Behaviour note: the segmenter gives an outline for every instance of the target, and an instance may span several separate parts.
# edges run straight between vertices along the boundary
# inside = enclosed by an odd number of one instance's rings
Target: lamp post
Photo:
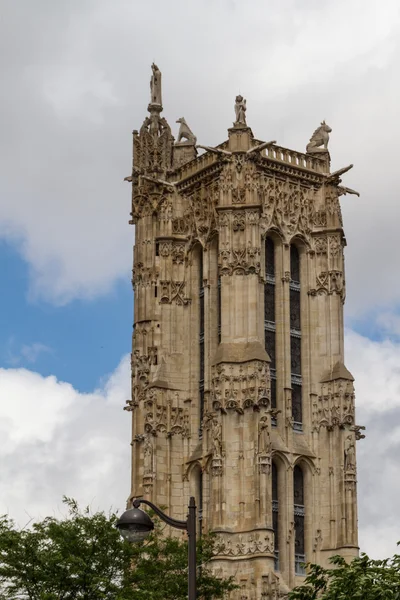
[[[132,543],[143,541],[154,528],[154,524],[149,515],[139,508],[140,504],[146,504],[166,523],[172,527],[177,529],[186,530],[188,534],[188,600],[196,600],[196,506],[194,497],[190,497],[188,508],[188,515],[186,521],[177,520],[167,515],[151,502],[141,498],[133,500],[133,508],[126,511],[122,514],[116,525],[120,532],[123,538]]]

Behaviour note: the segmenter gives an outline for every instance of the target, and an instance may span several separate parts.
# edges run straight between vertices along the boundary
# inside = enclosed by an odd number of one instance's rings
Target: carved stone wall
[[[354,380],[343,364],[343,305],[345,298],[344,239],[339,197],[344,192],[338,174],[329,175],[329,153],[309,155],[257,141],[245,122],[235,123],[226,142],[198,156],[193,142],[174,145],[171,128],[160,115],[163,106],[152,104],[140,132],[134,132],[134,161],[132,175],[132,221],[136,226],[132,281],[135,295],[132,361],[132,395],[125,408],[132,413],[132,496],[146,495],[181,520],[186,517],[189,494],[195,493],[204,530],[213,529],[218,535],[217,551],[213,561],[215,572],[236,577],[241,588],[231,598],[277,600],[303,579],[297,548],[304,547],[305,559],[326,564],[333,553],[349,557],[357,555],[356,440],[363,438],[362,427],[355,424]],[[294,475],[298,465],[302,471],[304,488],[301,503],[295,501]],[[274,242],[274,268],[266,272],[266,238]],[[294,278],[291,261],[291,244],[296,246],[299,258],[299,273]]]

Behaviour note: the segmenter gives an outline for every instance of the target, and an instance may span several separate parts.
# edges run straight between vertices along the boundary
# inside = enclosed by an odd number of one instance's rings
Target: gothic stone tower
[[[132,497],[143,496],[164,507],[173,517],[185,519],[189,495],[196,496],[200,530],[218,532],[219,545],[213,564],[217,573],[235,576],[242,589],[232,596],[241,599],[277,598],[304,579],[303,560],[325,564],[337,552],[347,558],[357,555],[357,522],[355,440],[363,437],[355,421],[353,377],[344,365],[343,336],[343,309],[345,290],[343,250],[346,245],[338,196],[354,191],[342,186],[340,176],[351,167],[331,174],[327,145],[330,129],[324,122],[313,135],[305,154],[255,139],[246,122],[246,101],[238,95],[235,106],[236,118],[225,142],[198,155],[195,137],[182,117],[176,144],[167,121],[162,117],[161,72],[153,65],[149,114],[139,131],[133,131],[133,171],[127,179],[132,183],[132,223],[136,225],[133,268],[134,322],[132,361],[132,397],[125,408],[132,412]]]

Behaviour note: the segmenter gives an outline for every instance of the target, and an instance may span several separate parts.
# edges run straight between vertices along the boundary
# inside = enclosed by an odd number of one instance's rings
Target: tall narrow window
[[[276,326],[275,307],[275,248],[272,239],[267,237],[265,241],[265,276],[264,299],[264,323],[265,345],[266,350],[271,360],[270,366],[271,382],[271,404],[272,408],[276,408],[276,374],[275,351]],[[275,419],[272,419],[272,425],[276,425]]]
[[[218,341],[220,344],[221,340],[221,329],[222,311],[222,307],[221,286],[221,277],[219,274],[218,279],[217,287],[218,293]]]
[[[299,252],[296,246],[291,245],[290,252],[291,279],[290,284],[290,339],[291,361],[292,408],[292,416],[294,423],[293,428],[298,431],[302,431],[302,387],[301,364],[301,317],[300,294],[300,259]]]
[[[278,489],[278,477],[276,465],[272,461],[272,520],[274,535],[274,566],[275,570],[279,570],[279,512]]]
[[[294,517],[295,539],[295,574],[304,575],[305,573],[304,567],[302,563],[305,563],[305,540],[304,523],[305,517],[304,494],[304,481],[302,469],[297,465],[295,466],[293,475],[294,481]]]
[[[199,255],[199,320],[200,324],[199,333],[199,402],[200,409],[199,414],[200,423],[199,430],[199,436],[202,437],[202,427],[204,412],[204,382],[205,364],[204,329],[205,314],[204,307],[204,295],[203,272],[203,251],[201,247]]]

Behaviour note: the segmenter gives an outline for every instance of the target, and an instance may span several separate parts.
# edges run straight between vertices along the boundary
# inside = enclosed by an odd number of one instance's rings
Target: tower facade
[[[164,507],[175,518],[185,519],[189,495],[196,496],[200,531],[214,531],[219,535],[213,569],[219,574],[235,576],[241,589],[231,595],[241,599],[277,598],[304,580],[304,561],[325,564],[334,553],[350,558],[358,554],[355,446],[363,428],[355,424],[353,377],[344,365],[343,312],[345,289],[343,249],[346,245],[338,196],[355,192],[341,185],[340,176],[352,166],[331,174],[327,147],[330,129],[324,122],[314,133],[304,154],[256,139],[246,121],[246,100],[236,97],[234,125],[228,130],[228,139],[215,148],[199,146],[205,151],[199,155],[195,136],[182,117],[177,143],[166,120],[162,118],[161,73],[156,65],[152,66],[150,113],[139,131],[133,131],[133,171],[126,179],[132,183],[132,221],[135,226],[133,273],[134,301],[134,329],[132,347],[132,397],[125,408],[132,413],[132,497],[143,496]]]

